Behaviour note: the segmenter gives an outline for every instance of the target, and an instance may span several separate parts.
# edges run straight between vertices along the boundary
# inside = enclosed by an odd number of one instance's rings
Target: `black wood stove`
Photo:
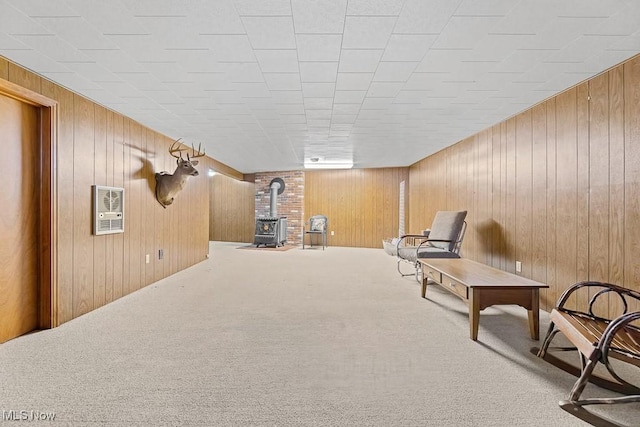
[[[286,217],[278,217],[277,212],[277,196],[283,192],[285,187],[284,181],[280,178],[274,178],[270,184],[270,216],[256,218],[256,222],[254,240],[254,244],[258,247],[261,245],[266,245],[282,246],[286,243],[287,237],[287,222]]]

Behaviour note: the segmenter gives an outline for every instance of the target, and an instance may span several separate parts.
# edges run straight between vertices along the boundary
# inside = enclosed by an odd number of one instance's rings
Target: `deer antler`
[[[197,151],[197,153],[193,145],[192,143],[192,154],[191,159],[205,156],[206,153],[203,151],[201,151],[201,143],[199,143],[199,147]],[[189,158],[188,154],[187,155]]]
[[[170,154],[174,157],[178,159],[182,159],[182,151],[186,150],[188,148],[181,147],[182,144],[180,142],[181,138],[180,138],[175,141],[172,144],[169,149]],[[178,155],[174,154],[176,153],[180,154]]]

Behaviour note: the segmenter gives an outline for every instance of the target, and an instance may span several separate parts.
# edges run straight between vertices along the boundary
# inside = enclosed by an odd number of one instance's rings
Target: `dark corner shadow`
[[[504,253],[507,243],[503,227],[493,219],[489,218],[479,222],[477,226],[477,231],[480,237],[478,240],[484,253]]]
[[[154,167],[150,160],[144,157],[138,156],[141,163],[141,166],[138,170],[134,172],[133,177],[135,179],[143,179],[147,181],[147,185],[150,191],[155,192],[155,174]]]
[[[160,171],[154,171],[154,166],[151,160],[152,159],[156,158],[156,152],[143,148],[137,146],[126,141],[123,145],[131,150],[131,153],[140,161],[138,169],[134,170],[131,175],[131,179],[138,180],[147,180],[147,185],[150,191],[155,192],[155,173]],[[133,154],[137,151],[137,154]]]

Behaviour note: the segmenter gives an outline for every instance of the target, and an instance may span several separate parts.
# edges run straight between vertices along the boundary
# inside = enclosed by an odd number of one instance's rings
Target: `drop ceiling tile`
[[[314,98],[323,97],[333,97],[335,90],[335,83],[312,83],[302,82],[302,89],[304,97],[310,97]]]
[[[398,34],[392,34],[389,40],[382,57],[382,61],[407,61],[418,62],[422,60],[432,44],[435,42],[438,36],[434,35],[420,35]]]
[[[383,52],[383,50],[363,50],[355,49],[353,50],[342,50],[340,60],[338,71],[341,72],[375,72]]]
[[[266,83],[262,82],[255,82],[251,83],[234,83],[231,88],[236,91],[241,98],[270,98],[271,94],[268,88]]]
[[[346,90],[336,90],[334,98],[334,104],[356,104],[360,105],[363,101],[367,92],[363,91],[354,90],[356,91]]]
[[[640,8],[635,8],[627,7],[626,9],[608,18],[607,20],[591,29],[591,31],[587,34],[608,35],[623,35],[628,36],[638,31],[638,22],[640,22]]]
[[[398,19],[394,29],[394,33],[401,34],[439,34],[448,22],[451,16],[457,8],[461,1],[459,0],[434,0],[427,2],[420,0],[407,0]]]
[[[362,16],[366,15],[379,16],[397,16],[402,9],[404,0],[349,0],[347,10],[347,15],[358,15]]]
[[[53,34],[55,34],[62,39],[76,48],[81,49],[91,48],[96,49],[114,49],[119,47],[105,37],[80,16],[74,16],[72,17],[44,18],[36,18],[36,21]]]
[[[286,16],[292,14],[289,0],[272,0],[268,1],[260,0],[232,0],[240,16]]]
[[[396,17],[380,17],[346,16],[342,45],[342,49],[382,49],[386,46],[396,21]]]
[[[367,90],[373,78],[374,73],[354,73],[350,72],[348,73],[340,72],[337,77],[336,90]]]
[[[342,39],[342,34],[296,34],[298,58],[301,61],[339,61]]]
[[[336,82],[338,62],[299,62],[300,72],[300,77],[303,82]]]
[[[249,39],[246,35],[208,35],[199,37],[210,50],[208,54],[215,58],[217,62],[255,62],[256,58],[251,45]]]
[[[26,15],[34,17],[53,16],[70,16],[75,14],[73,10],[70,7],[63,3],[44,0],[6,0],[2,2],[12,6]],[[0,10],[4,11],[1,7]]]
[[[357,118],[357,114],[351,114],[353,115],[345,114],[333,114],[332,117],[331,121],[332,125],[349,125],[355,123],[355,122]]]
[[[291,17],[243,17],[242,21],[245,27],[251,43],[254,49],[295,49],[296,45],[293,24]]]
[[[277,72],[299,72],[297,52],[294,50],[255,50],[254,52],[260,66],[260,68],[264,73]]]
[[[0,3],[0,27],[3,33],[11,35],[14,34],[52,34],[52,33],[35,20],[31,19],[23,12],[8,3]]]
[[[91,2],[83,0],[66,0],[65,3],[76,13],[81,14],[86,21],[98,31],[104,34],[144,34],[149,32],[141,26],[141,21],[133,16],[133,13],[121,2]]]
[[[363,101],[362,105],[361,110],[381,110],[386,111],[391,105],[395,98],[378,98],[368,97]]]
[[[279,114],[283,115],[299,115],[304,116],[305,111],[303,104],[276,104],[276,108]]]
[[[325,0],[321,1],[311,0],[291,0],[295,27],[297,34],[311,34],[315,33],[328,34],[342,34],[347,3],[347,0]]]
[[[464,61],[468,61],[473,51],[472,49],[443,49],[439,50],[429,50],[415,71],[418,72],[443,72],[448,73],[461,67]]]
[[[422,100],[427,98],[431,92],[427,90],[417,90],[412,90],[401,90],[395,98],[393,103],[416,104],[420,104]],[[402,88],[406,89],[406,85]]]
[[[380,62],[374,76],[373,81],[399,82],[403,82],[407,81],[419,63],[415,62],[382,62]]]
[[[306,124],[307,122],[305,115],[301,114],[287,114],[281,116],[281,120],[286,124]]]
[[[334,115],[357,115],[361,107],[361,103],[348,104],[346,103],[335,103],[332,110]]]
[[[403,84],[395,82],[377,82],[373,81],[368,89],[367,96],[370,97],[395,97],[402,88]]]
[[[605,50],[614,45],[624,38],[621,36],[583,36],[578,38],[562,49],[552,54],[545,58],[545,62],[583,62],[593,55],[594,50],[599,51]]]
[[[243,24],[232,1],[228,0],[219,0],[215,1],[203,0],[190,0],[187,2],[174,3],[178,4],[183,8],[184,12],[189,18],[190,26],[192,30],[198,33],[213,34],[246,34]]]
[[[456,9],[455,13],[456,15],[477,16],[503,16],[509,14],[514,7],[520,3],[519,1],[507,0],[495,0],[478,2],[474,0],[463,0]]]
[[[300,75],[297,73],[264,73],[264,78],[267,84],[268,88],[272,91],[300,91],[301,89]]]
[[[468,17],[452,16],[446,26],[432,45],[432,49],[471,49],[477,45],[481,39],[494,31],[495,27],[500,21],[501,17]]]
[[[7,52],[18,50],[31,50],[31,48],[19,40],[6,34],[2,33],[0,36],[0,52],[5,51],[9,51]]]
[[[250,63],[234,62],[232,63],[224,63],[220,64],[219,70],[225,72],[230,77],[229,81],[237,83],[248,82],[261,82],[265,80],[257,62]]]
[[[331,119],[332,114],[331,110],[306,110],[306,116],[309,122],[313,120],[327,120]]]
[[[304,99],[304,105],[307,110],[320,109],[331,109],[333,104],[333,97],[319,98],[314,98],[308,97]]]
[[[275,104],[298,104],[302,105],[304,101],[303,102],[302,89],[295,91],[285,91],[271,90],[272,97]]]
[[[545,27],[539,29],[536,33],[536,37],[522,44],[521,49],[561,49],[584,34],[589,34],[592,28],[596,27],[604,22],[605,18],[594,17],[592,18],[581,18],[558,17],[550,19]]]

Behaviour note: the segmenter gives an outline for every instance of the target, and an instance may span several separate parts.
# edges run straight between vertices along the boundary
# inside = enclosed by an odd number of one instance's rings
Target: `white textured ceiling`
[[[640,52],[640,0],[106,0],[0,0],[0,54],[19,64],[166,135],[205,146],[207,154],[242,172],[301,169],[304,160],[316,156],[327,161],[353,159],[356,168],[405,166],[515,114]]]

